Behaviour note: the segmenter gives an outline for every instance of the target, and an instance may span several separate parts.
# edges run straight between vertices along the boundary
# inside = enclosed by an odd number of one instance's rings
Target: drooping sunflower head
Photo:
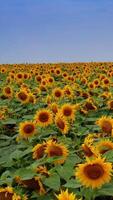
[[[66,146],[60,143],[55,142],[57,141],[50,140],[48,141],[47,142],[47,147],[46,145],[45,153],[46,153],[48,157],[54,157],[58,156],[59,157],[64,157],[62,158],[57,159],[59,160],[54,161],[54,164],[60,164],[64,163],[67,158],[69,152]]]
[[[92,187],[93,189],[96,188],[100,188],[103,184],[108,183],[111,179],[112,164],[108,162],[105,162],[104,159],[98,158],[97,158],[93,160],[88,160],[87,162],[83,164],[79,164],[77,169],[76,170],[75,175],[80,182],[81,182],[83,186],[88,187]]]
[[[58,104],[54,102],[55,103],[50,104],[50,107],[53,113],[56,114],[58,111]]]
[[[63,116],[59,114],[61,113],[57,113],[55,117],[55,123],[58,128],[61,132],[61,133],[66,134],[68,133],[69,129],[69,125],[67,119]]]
[[[87,99],[85,103],[84,104],[83,109],[84,107],[84,110],[88,111],[92,111],[95,110],[93,111],[97,110],[97,107],[96,107],[91,99]]]
[[[56,195],[57,199],[60,200],[78,200],[78,199],[74,193],[69,193],[67,188],[65,191],[61,190],[61,193],[58,195]]]
[[[46,144],[44,141],[42,144],[39,144],[35,145],[33,149],[32,148],[33,155],[33,159],[39,159],[43,157],[45,152]]]
[[[26,122],[21,122],[19,126],[19,133],[21,137],[27,139],[34,135],[36,132],[36,127],[34,123],[35,122],[29,121],[24,121]]]
[[[32,191],[33,190],[37,191],[40,195],[43,194],[45,194],[45,190],[40,177],[36,176],[37,177],[34,177],[30,179],[24,180],[20,179],[19,184],[22,185],[22,186],[27,188]]]
[[[11,187],[8,187],[4,188],[0,188],[0,200],[22,200],[20,196],[14,192],[13,188]]]
[[[37,111],[35,116],[35,120],[36,124],[37,124],[42,127],[45,127],[53,123],[53,116],[50,110],[46,109],[42,109],[38,111]]]
[[[113,119],[111,117],[103,116],[97,120],[96,123],[102,130],[104,132],[110,134],[112,134],[113,130]]]

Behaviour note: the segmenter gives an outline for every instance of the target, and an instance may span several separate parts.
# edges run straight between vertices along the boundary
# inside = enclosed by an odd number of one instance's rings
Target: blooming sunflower
[[[37,124],[42,127],[46,127],[51,124],[53,123],[53,116],[50,110],[46,109],[42,109],[38,111],[37,111],[35,116],[35,120],[36,124]]]
[[[60,110],[61,114],[62,115],[69,119],[70,119],[74,120],[75,118],[75,109],[74,105],[67,103],[63,105]]]
[[[24,89],[16,93],[16,96],[19,101],[23,104],[25,104],[29,102],[29,97],[27,91],[26,93],[26,89],[25,91]]]
[[[7,187],[5,188],[0,188],[0,200],[22,200],[21,197],[14,192],[12,187]]]
[[[63,134],[67,134],[69,130],[69,125],[65,117],[61,115],[58,113],[57,115],[56,113],[55,119],[55,123],[58,128]]]
[[[56,195],[57,199],[60,200],[77,200],[77,198],[75,194],[74,193],[70,193],[69,194],[68,189],[67,189],[64,191],[61,190],[61,193],[58,195]]]
[[[58,104],[54,102],[55,103],[50,104],[50,107],[53,113],[56,114],[58,111]]]
[[[9,98],[12,97],[13,93],[13,91],[11,87],[9,86],[7,86],[3,88],[3,94],[4,96]]]
[[[46,144],[44,141],[42,144],[39,144],[35,145],[33,149],[32,148],[33,155],[33,159],[39,159],[43,157],[45,152]]]
[[[59,157],[63,156],[63,158],[59,158],[58,160],[54,161],[54,164],[63,164],[65,161],[67,157],[69,152],[67,148],[64,144],[58,143],[56,141],[50,140],[48,142],[47,140],[47,145],[45,149],[45,153],[47,153],[48,157],[61,156]]]
[[[63,92],[61,88],[57,87],[58,88],[54,88],[52,92],[53,93],[53,97],[56,99],[59,99],[63,97]]]
[[[87,162],[83,164],[79,164],[76,170],[75,175],[85,187],[92,187],[93,189],[96,188],[100,188],[103,184],[108,183],[111,179],[112,164],[108,162],[105,162],[104,159],[98,158],[97,158],[93,160],[88,160]]]
[[[103,116],[97,120],[96,123],[102,130],[104,132],[109,134],[113,134],[113,119],[111,117]]]
[[[109,140],[101,140],[103,141],[99,141],[96,145],[96,147],[100,154],[103,154],[109,151],[109,150],[113,150],[113,142]]]
[[[21,137],[26,139],[32,136],[36,133],[36,127],[34,123],[35,122],[29,121],[24,121],[26,122],[21,122],[19,126],[19,133]]]

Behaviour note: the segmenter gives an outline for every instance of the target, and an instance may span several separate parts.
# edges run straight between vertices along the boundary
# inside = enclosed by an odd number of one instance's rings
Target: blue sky
[[[57,62],[98,61],[113,61],[113,0],[0,0],[0,63],[19,63],[28,62],[32,63],[41,62]]]

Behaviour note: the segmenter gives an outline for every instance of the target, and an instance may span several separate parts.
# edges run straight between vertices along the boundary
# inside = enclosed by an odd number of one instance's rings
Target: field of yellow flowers
[[[30,64],[0,65],[0,200],[88,200],[113,200],[113,179],[112,175],[113,153],[113,63],[92,63],[70,63],[48,64]]]

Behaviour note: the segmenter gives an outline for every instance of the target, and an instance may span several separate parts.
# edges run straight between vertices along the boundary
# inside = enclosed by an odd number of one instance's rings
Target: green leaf
[[[58,191],[60,187],[60,178],[58,174],[54,173],[54,174],[50,176],[50,177],[45,179],[43,183],[50,188],[54,190]]]
[[[81,187],[81,185],[77,180],[73,179],[70,180],[69,179],[65,185],[62,185],[67,188],[76,188],[74,189],[79,188]]]
[[[24,180],[30,179],[37,175],[33,170],[26,168],[20,168],[22,169],[17,169],[19,170],[15,171],[14,176],[19,176]]]

